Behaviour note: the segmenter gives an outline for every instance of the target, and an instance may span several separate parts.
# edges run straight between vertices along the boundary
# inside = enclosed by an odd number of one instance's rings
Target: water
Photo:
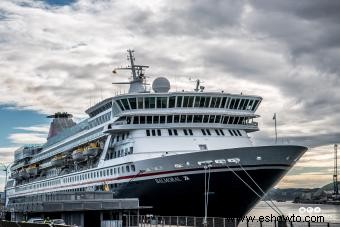
[[[289,201],[286,202],[274,202],[277,207],[286,215],[292,216],[293,214],[296,216],[298,215],[302,217],[307,216],[323,216],[326,222],[333,222],[340,223],[340,205],[313,204],[296,204]],[[260,203],[249,212],[248,216],[253,215],[257,217],[262,216],[270,215],[277,216],[277,213],[270,208],[265,202],[261,201]]]

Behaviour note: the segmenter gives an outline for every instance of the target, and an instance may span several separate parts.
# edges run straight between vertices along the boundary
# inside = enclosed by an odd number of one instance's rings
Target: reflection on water
[[[286,202],[274,202],[279,209],[286,215],[290,216],[294,214],[296,216],[298,215],[302,217],[305,216],[323,216],[326,222],[340,222],[340,205],[336,205],[314,204],[296,204],[289,201]],[[265,202],[261,201],[259,204],[250,211],[248,215],[253,215],[257,217],[262,216],[267,216],[273,215],[277,216],[277,213],[270,208]]]

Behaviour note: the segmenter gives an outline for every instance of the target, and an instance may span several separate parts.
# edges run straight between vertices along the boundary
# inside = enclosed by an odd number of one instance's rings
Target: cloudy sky
[[[332,180],[332,144],[340,142],[340,91],[340,40],[340,2],[332,0],[251,0],[247,1],[237,0],[187,0],[109,1],[83,0],[79,1],[59,0],[32,1],[24,0],[0,0],[0,158],[2,162],[11,162],[13,150],[25,143],[44,143],[49,122],[45,115],[60,111],[70,112],[79,120],[85,117],[84,110],[102,99],[124,91],[127,87],[112,86],[111,82],[126,80],[128,74],[111,75],[114,66],[126,65],[126,50],[130,48],[136,50],[136,62],[152,66],[148,71],[149,81],[158,76],[166,76],[172,81],[172,90],[193,89],[194,84],[189,81],[189,77],[202,79],[207,90],[223,90],[227,92],[260,95],[265,99],[258,111],[261,131],[251,135],[257,144],[273,142],[273,113],[277,113],[279,138],[280,143],[308,144],[311,148],[292,171],[280,182],[279,187],[318,187]]]

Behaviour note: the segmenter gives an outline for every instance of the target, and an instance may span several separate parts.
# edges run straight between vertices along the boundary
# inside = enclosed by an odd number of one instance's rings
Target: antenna
[[[130,62],[130,66],[124,67],[114,68],[112,72],[114,74],[115,74],[120,70],[130,70],[132,74],[132,78],[131,81],[127,82],[115,82],[111,84],[130,84],[129,93],[136,92],[146,92],[146,82],[146,78],[144,74],[144,70],[150,66],[142,65],[136,65],[135,63],[134,50],[130,50],[127,50],[128,54],[127,58]]]
[[[204,92],[202,91],[206,88],[204,86],[200,86],[201,83],[205,83],[199,79],[193,80],[195,79],[190,78],[188,79],[192,82],[195,82],[196,84],[196,86],[194,90],[196,92],[200,92],[198,91],[202,92]]]

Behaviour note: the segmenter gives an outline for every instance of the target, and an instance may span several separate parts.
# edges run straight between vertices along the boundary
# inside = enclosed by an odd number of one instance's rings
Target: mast
[[[111,84],[128,84],[130,85],[129,89],[129,93],[139,93],[146,92],[146,88],[145,85],[146,85],[144,72],[145,68],[149,68],[149,66],[143,65],[136,65],[135,63],[134,50],[127,50],[128,54],[127,60],[131,61],[130,62],[130,66],[124,67],[115,68],[111,73],[116,74],[118,70],[130,70],[132,74],[132,79],[128,82],[115,82]]]

